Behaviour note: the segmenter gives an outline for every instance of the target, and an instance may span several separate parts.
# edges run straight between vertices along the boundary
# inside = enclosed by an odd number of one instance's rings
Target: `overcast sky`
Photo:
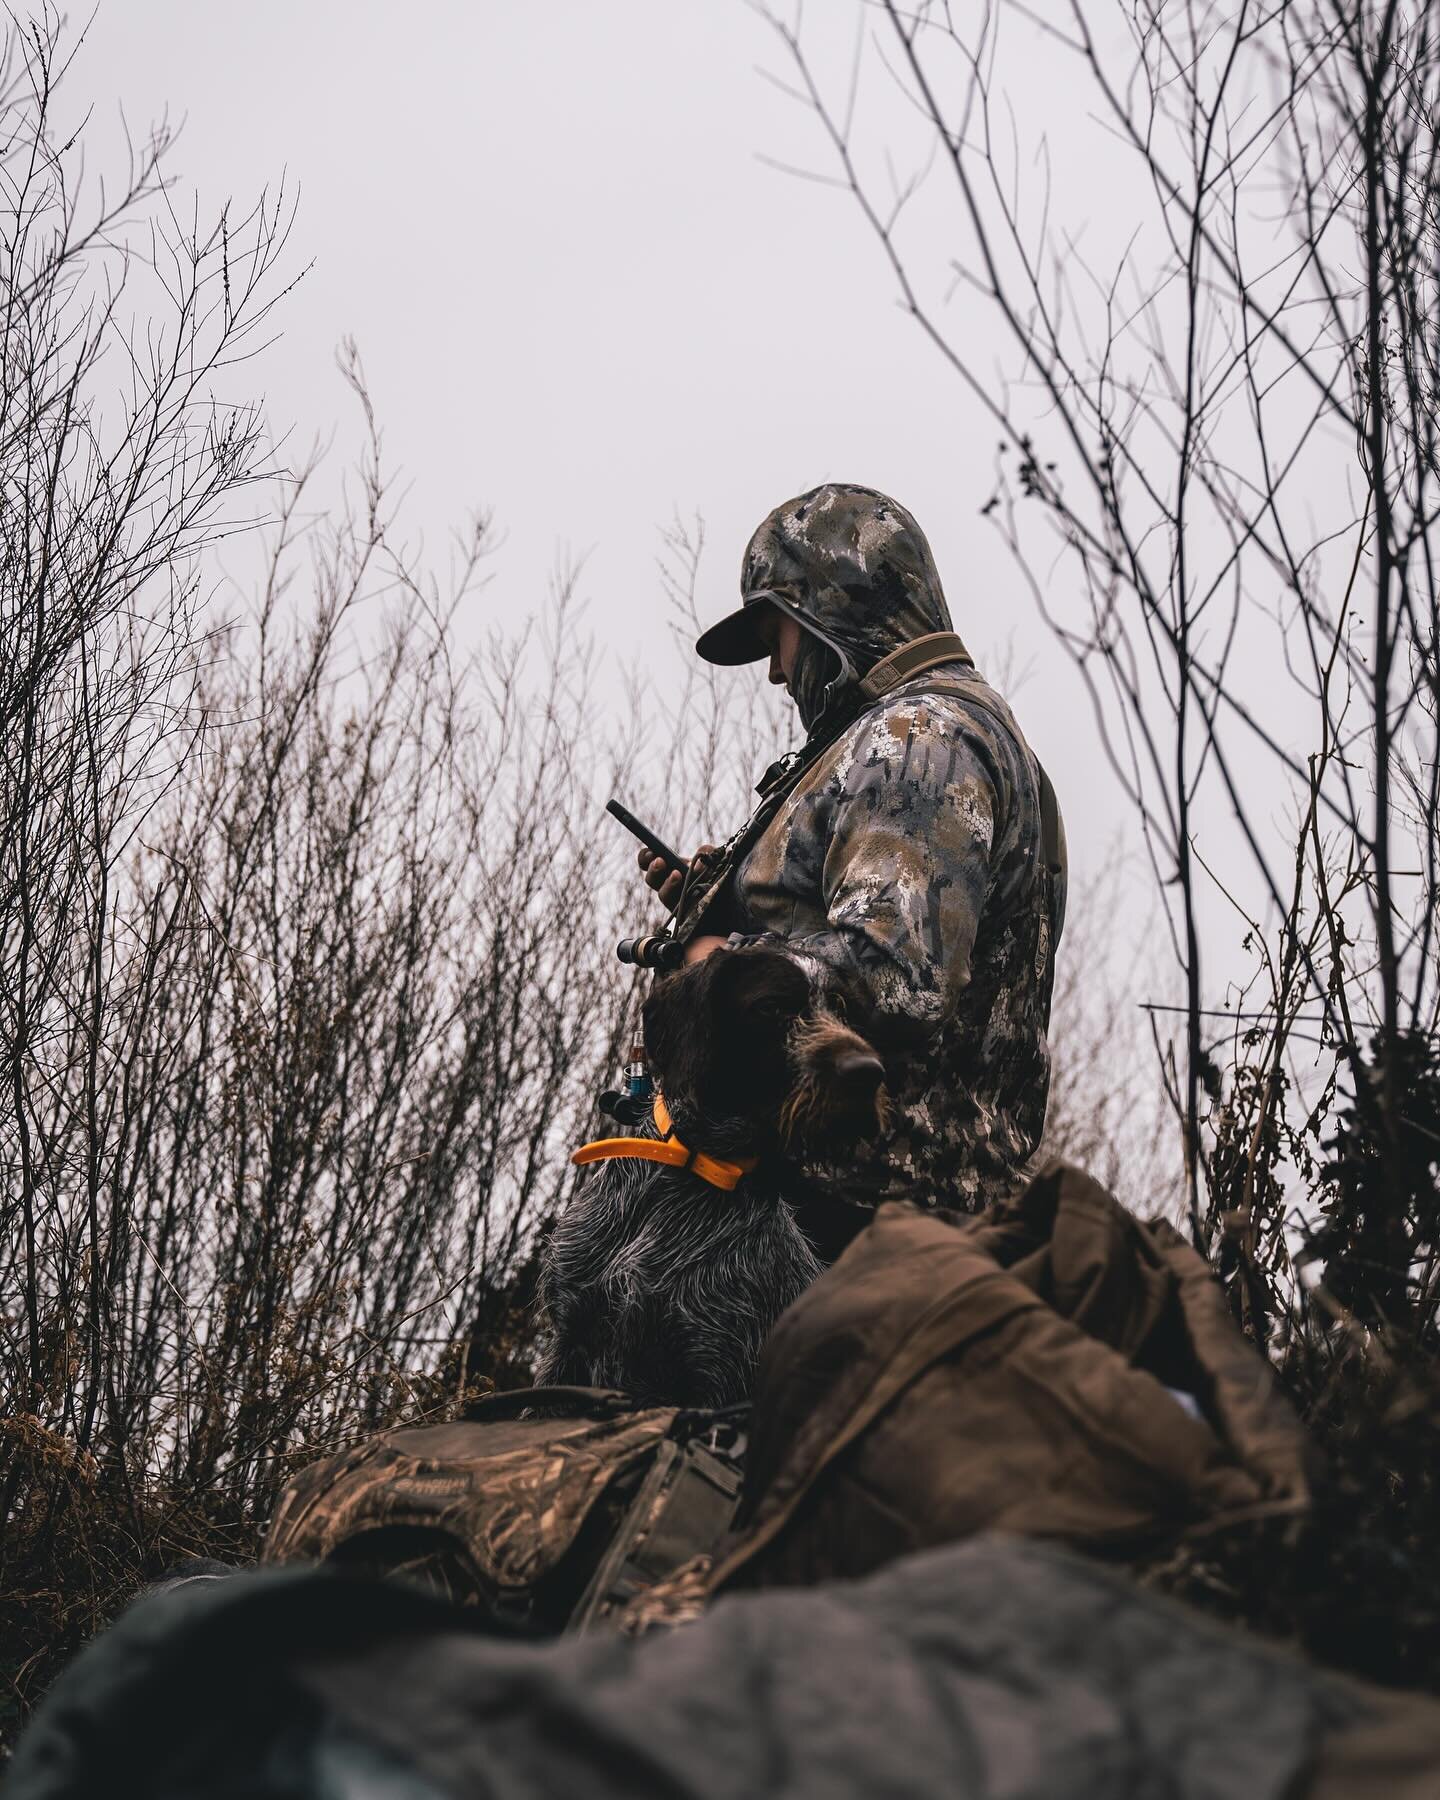
[[[1101,754],[1089,702],[979,511],[991,488],[996,434],[897,304],[893,283],[849,196],[778,171],[761,157],[826,167],[811,121],[757,72],[789,73],[771,30],[742,0],[433,0],[421,9],[381,0],[259,0],[224,10],[186,0],[102,0],[74,79],[97,103],[96,142],[124,107],[133,127],[168,112],[186,122],[173,166],[208,208],[286,177],[301,192],[292,266],[314,265],[280,314],[281,338],[251,372],[293,447],[338,427],[341,450],[356,437],[333,352],[347,333],[359,340],[392,458],[411,483],[410,519],[432,546],[473,507],[491,508],[506,541],[486,604],[517,612],[540,603],[558,558],[583,555],[590,619],[631,659],[665,614],[655,567],[659,530],[677,512],[707,522],[701,611],[716,616],[734,604],[741,549],[755,524],[778,501],[826,479],[856,480],[888,491],[912,509],[932,540],[957,625],[985,666],[1003,646],[1028,673],[1015,706],[1060,792],[1077,867],[1093,867],[1130,821]],[[903,99],[869,68],[862,100],[872,135],[901,137],[911,123]],[[859,15],[852,0],[827,0],[820,53],[844,61]],[[1026,66],[1025,116],[1045,118],[1064,102],[1037,59]]]

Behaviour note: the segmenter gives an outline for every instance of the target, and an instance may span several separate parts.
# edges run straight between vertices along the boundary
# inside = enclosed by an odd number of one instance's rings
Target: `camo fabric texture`
[[[487,1598],[532,1593],[557,1572],[589,1517],[616,1479],[653,1460],[673,1421],[674,1409],[654,1409],[598,1420],[570,1417],[512,1420],[466,1420],[391,1431],[303,1470],[285,1490],[272,1523],[262,1559],[267,1563],[327,1560],[382,1532],[407,1531],[454,1548]]]
[[[829,736],[755,842],[738,856],[723,886],[704,895],[705,929],[731,929],[750,941],[775,942],[859,979],[876,1009],[868,1033],[885,1056],[892,1114],[888,1131],[841,1162],[805,1166],[821,1190],[852,1202],[900,1198],[972,1211],[1014,1191],[1041,1139],[1049,1084],[1048,1025],[1055,945],[1063,919],[1064,883],[1044,864],[1038,767],[1005,703],[968,662],[957,661],[916,676],[867,708],[854,692],[831,696],[810,737]],[[832,484],[777,508],[756,533],[744,557],[743,590],[775,589],[794,603],[786,609],[848,656],[858,677],[905,642],[952,626],[929,546],[909,512],[873,490]]]
[[[927,540],[909,511],[873,489],[830,483],[776,508],[754,533],[743,556],[741,575],[742,595],[773,592],[847,652],[859,675],[902,644],[925,634],[951,628],[938,572]]]

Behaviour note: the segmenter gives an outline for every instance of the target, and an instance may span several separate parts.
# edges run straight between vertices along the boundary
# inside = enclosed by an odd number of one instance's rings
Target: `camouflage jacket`
[[[825,1196],[873,1204],[892,1197],[972,1211],[1014,1191],[1042,1136],[1049,1085],[1048,1025],[1055,946],[1063,919],[1064,881],[1043,859],[1039,769],[1004,701],[965,660],[915,675],[830,734],[752,843],[743,831],[724,874],[688,911],[681,931],[727,929],[757,941],[773,941],[859,980],[874,1008],[870,1032],[885,1057],[892,1112],[888,1131],[841,1163],[806,1167]],[[821,490],[844,498],[840,522],[809,526],[810,566],[793,586],[800,618],[820,617],[829,641],[849,650],[860,673],[901,644],[951,625],[925,541],[906,512],[865,489]],[[805,496],[767,521],[772,544],[747,553],[746,588],[796,573],[786,557],[808,526],[793,513],[817,497]],[[852,545],[868,530],[873,540],[841,582],[822,579],[833,570],[835,537]],[[889,541],[868,515],[857,533],[854,516],[876,501],[891,511]],[[831,540],[817,555],[812,546],[824,529]]]

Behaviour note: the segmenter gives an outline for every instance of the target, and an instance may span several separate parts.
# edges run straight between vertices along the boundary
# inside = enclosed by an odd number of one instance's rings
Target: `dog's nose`
[[[838,1078],[849,1087],[877,1089],[885,1080],[885,1070],[880,1058],[872,1052],[853,1050],[842,1053],[836,1060],[835,1071]]]

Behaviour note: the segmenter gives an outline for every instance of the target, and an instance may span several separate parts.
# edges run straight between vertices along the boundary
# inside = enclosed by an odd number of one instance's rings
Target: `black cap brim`
[[[768,596],[756,595],[741,607],[706,630],[696,642],[696,652],[700,658],[719,666],[739,666],[767,658],[771,653],[757,631],[757,616],[760,608],[769,604]]]

